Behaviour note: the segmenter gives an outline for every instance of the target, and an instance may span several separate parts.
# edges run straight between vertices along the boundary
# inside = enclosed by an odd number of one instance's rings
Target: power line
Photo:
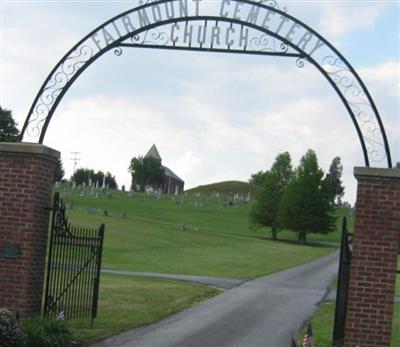
[[[78,157],[79,154],[80,156],[81,152],[70,152],[73,156],[74,157],[69,159],[72,160],[74,163],[74,167],[73,174],[75,174],[77,162],[81,159],[79,158]]]

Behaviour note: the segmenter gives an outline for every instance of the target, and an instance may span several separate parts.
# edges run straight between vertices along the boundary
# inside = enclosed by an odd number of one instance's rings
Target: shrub
[[[0,308],[0,347],[20,347],[24,345],[24,337],[18,322],[17,321],[9,310]]]
[[[55,320],[36,318],[31,319],[27,319],[22,322],[22,327],[25,334],[26,342],[26,347],[67,347],[71,346],[73,342],[73,338],[71,333],[67,326],[65,321],[59,320]]]

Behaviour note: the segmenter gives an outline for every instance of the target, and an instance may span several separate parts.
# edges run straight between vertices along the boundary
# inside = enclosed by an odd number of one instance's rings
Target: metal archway
[[[313,29],[287,13],[287,8],[280,9],[275,0],[223,0],[211,2],[202,2],[202,0],[140,0],[138,6],[107,21],[87,35],[69,50],[49,74],[39,91],[30,109],[21,133],[21,142],[26,134],[35,138],[42,144],[52,116],[63,97],[73,83],[95,60],[112,49],[116,55],[122,54],[122,48],[131,47],[200,51],[247,54],[267,55],[296,58],[297,67],[303,67],[306,61],[315,66],[327,80],[336,92],[346,108],[355,127],[362,149],[366,167],[386,161],[388,168],[392,167],[390,152],[386,135],[378,110],[365,85],[353,67],[332,45]]]

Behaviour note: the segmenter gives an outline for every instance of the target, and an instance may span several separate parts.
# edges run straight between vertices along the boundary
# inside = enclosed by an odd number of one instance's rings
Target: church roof
[[[145,156],[146,157],[151,157],[161,160],[161,157],[158,151],[156,146],[154,145],[156,144],[153,144]]]
[[[171,170],[167,167],[162,165],[161,167],[165,170],[164,171],[165,175],[175,179],[176,180],[183,182],[185,182],[180,178]]]
[[[153,144],[145,156],[146,157],[152,157],[160,160],[161,162],[161,157],[155,144]],[[164,174],[178,181],[185,182],[175,174],[172,170],[167,167],[163,165],[161,165],[162,169],[164,170]]]

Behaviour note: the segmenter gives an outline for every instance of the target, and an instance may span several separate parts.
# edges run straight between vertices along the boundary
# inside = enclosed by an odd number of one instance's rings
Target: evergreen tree
[[[129,167],[129,171],[132,176],[132,189],[138,184],[140,188],[143,192],[146,185],[161,185],[164,181],[164,171],[161,165],[161,160],[153,157],[142,157],[141,156],[132,158],[131,163]]]
[[[329,195],[330,200],[331,198],[331,203],[334,204],[341,205],[341,199],[344,194],[344,188],[341,179],[343,170],[343,166],[341,165],[341,161],[340,157],[335,157],[332,162],[330,166],[329,171],[325,178],[325,183],[327,186],[327,192]]]
[[[56,164],[55,175],[55,181],[58,182],[62,181],[63,177],[64,177],[65,173],[63,166],[62,160],[60,159],[58,159]]]
[[[271,227],[272,237],[275,241],[277,238],[278,226],[278,222],[277,218],[279,205],[283,195],[290,180],[292,175],[292,168],[290,154],[286,152],[277,156],[270,171],[266,171],[264,181],[262,187],[257,193],[255,199],[255,203],[252,208],[250,215],[250,220],[253,226],[260,227],[266,226]]]
[[[117,189],[118,187],[115,177],[109,172],[107,172],[105,176],[105,182],[107,186],[111,189]]]
[[[19,141],[19,131],[13,118],[10,110],[4,109],[0,106],[0,142],[15,142]]]
[[[264,171],[260,171],[256,173],[251,175],[251,177],[249,181],[249,183],[255,186],[260,187],[262,186],[266,177],[268,172],[267,171],[263,172]]]
[[[278,215],[278,220],[280,227],[286,228],[298,233],[298,242],[304,244],[306,241],[306,235],[309,233],[320,233],[325,234],[334,230],[335,222],[333,215],[333,209],[326,185],[323,180],[324,172],[319,168],[316,153],[310,149],[301,159],[300,165],[295,171],[293,178],[289,183],[280,203]]]

